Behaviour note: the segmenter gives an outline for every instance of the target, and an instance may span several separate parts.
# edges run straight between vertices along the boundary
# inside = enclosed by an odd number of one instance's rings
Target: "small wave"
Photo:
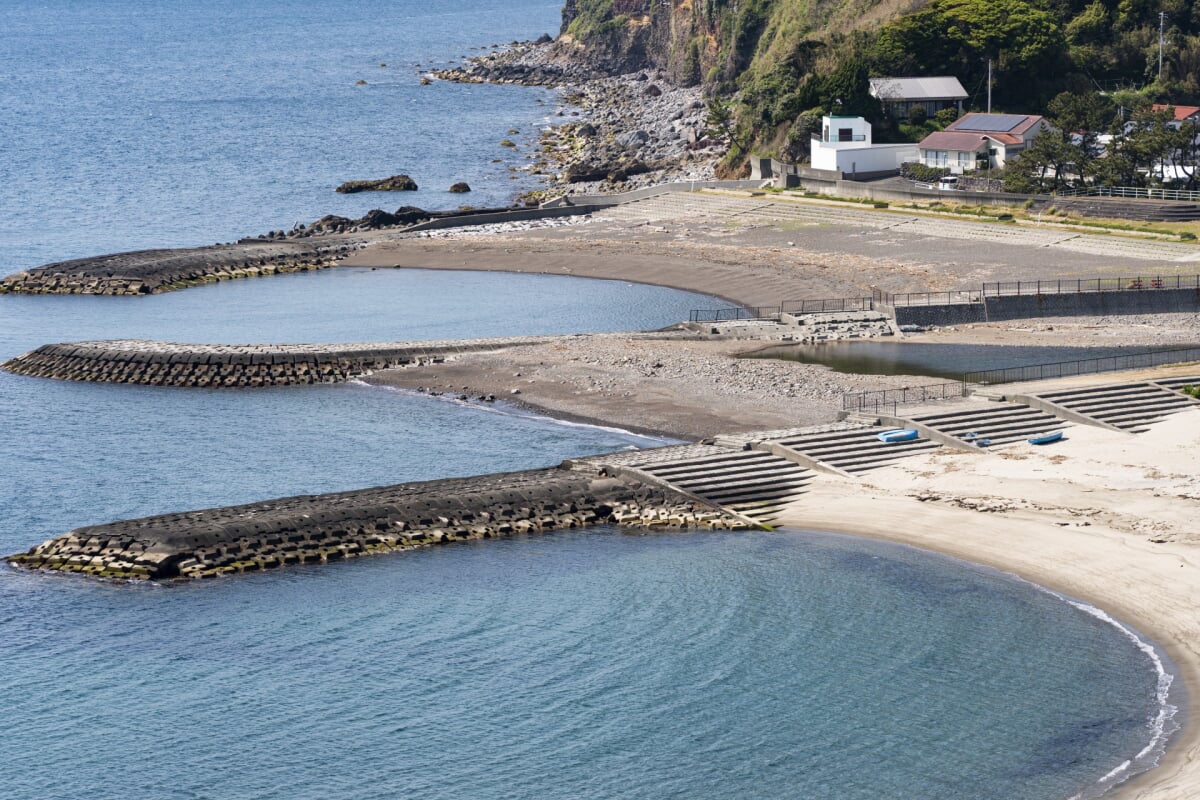
[[[1036,584],[1026,581],[1041,590],[1064,601],[1073,607],[1111,626],[1123,634],[1136,648],[1147,656],[1154,666],[1156,673],[1156,696],[1157,712],[1150,726],[1151,734],[1149,742],[1132,758],[1125,761],[1099,779],[1097,783],[1103,792],[1127,780],[1134,775],[1157,767],[1170,736],[1182,727],[1175,719],[1180,708],[1170,702],[1170,691],[1175,676],[1168,670],[1158,649],[1135,632],[1100,608]]]

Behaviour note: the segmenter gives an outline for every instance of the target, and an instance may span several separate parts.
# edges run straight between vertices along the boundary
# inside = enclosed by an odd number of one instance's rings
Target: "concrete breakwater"
[[[492,350],[564,339],[560,336],[528,336],[420,342],[339,344],[231,345],[182,344],[139,340],[96,341],[45,345],[1,364],[0,368],[25,376],[81,381],[201,388],[238,388],[339,383],[374,370],[439,362],[458,353]]]
[[[290,565],[321,563],[446,543],[607,524],[655,528],[740,529],[749,524],[742,518],[661,485],[653,485],[626,475],[611,478],[602,469],[560,468],[413,483],[332,494],[292,497],[238,506],[155,516],[76,529],[5,560],[17,566],[123,580],[183,580],[258,571]]]
[[[328,268],[357,248],[360,243],[341,237],[318,243],[307,241],[245,241],[235,244],[190,248],[149,250],[99,256],[54,263],[17,273],[0,280],[0,293],[123,295],[154,294],[218,281]]]

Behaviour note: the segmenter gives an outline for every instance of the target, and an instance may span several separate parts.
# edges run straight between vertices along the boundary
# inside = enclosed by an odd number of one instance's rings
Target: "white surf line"
[[[1073,607],[1113,627],[1131,641],[1138,650],[1145,654],[1154,666],[1157,675],[1155,698],[1159,708],[1150,726],[1152,734],[1148,743],[1131,758],[1127,759],[1095,782],[1105,790],[1126,781],[1135,774],[1149,770],[1157,766],[1170,736],[1182,727],[1175,719],[1180,708],[1170,702],[1170,689],[1174,681],[1174,674],[1168,671],[1157,648],[1134,631],[1098,607],[1062,594],[1051,589],[1018,577],[1022,581],[1066,602]],[[1130,769],[1151,756],[1155,756],[1153,760],[1135,773]]]

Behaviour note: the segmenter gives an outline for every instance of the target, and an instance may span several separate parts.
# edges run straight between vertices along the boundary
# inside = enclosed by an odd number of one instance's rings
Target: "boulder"
[[[449,189],[449,193],[466,193],[472,191],[467,182],[455,182]]]
[[[406,175],[396,175],[385,179],[348,181],[337,187],[335,191],[339,193],[356,193],[366,191],[415,191],[419,188],[415,181]]]

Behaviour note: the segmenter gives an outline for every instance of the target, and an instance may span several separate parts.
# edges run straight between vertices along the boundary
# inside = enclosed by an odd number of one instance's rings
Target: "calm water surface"
[[[1063,347],[924,343],[917,341],[894,342],[880,341],[848,341],[806,345],[786,345],[768,348],[755,352],[752,357],[794,360],[806,363],[823,364],[839,372],[870,375],[917,375],[959,380],[967,372],[1055,363],[1186,347],[1192,345],[1173,345],[1169,347],[1125,346],[1091,347]]]
[[[384,798],[1062,798],[1101,791],[1099,780],[1154,739],[1160,687],[1152,653],[1094,614],[999,574],[904,548],[806,532],[641,536],[612,529],[488,542],[182,587],[118,586],[0,569],[0,659],[5,797]],[[519,0],[186,3],[181,0],[10,0],[0,4],[0,272],[100,252],[225,240],[334,213],[357,216],[373,207],[457,205],[447,186],[467,179],[475,206],[502,203],[533,181],[509,173],[499,139],[525,137],[556,118],[552,94],[517,87],[419,86],[420,71],[491,44],[556,30],[560,4]],[[0,373],[0,552],[11,553],[83,524],[271,497],[553,464],[565,457],[657,443],[640,437],[355,385],[256,391],[179,391],[34,380]],[[553,277],[406,271],[339,270],[223,284],[152,298],[0,298],[0,359],[51,341],[129,337],[199,342],[372,341],[662,327],[715,300],[667,290]],[[414,196],[334,195],[340,181],[409,172],[423,188]]]

